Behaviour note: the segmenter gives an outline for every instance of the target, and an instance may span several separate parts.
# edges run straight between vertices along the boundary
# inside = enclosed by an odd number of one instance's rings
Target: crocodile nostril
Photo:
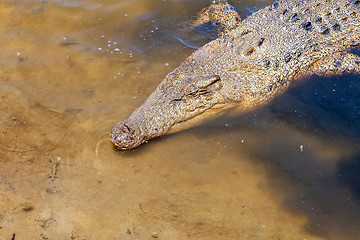
[[[128,125],[129,124],[124,123],[123,125],[123,129],[121,129],[125,132],[129,133],[133,133],[135,131],[131,129]]]
[[[111,132],[111,136],[110,137],[112,142],[115,147],[122,150],[126,150],[134,148],[140,145],[143,141],[143,137],[141,134],[139,129],[129,122],[123,121],[125,122],[120,122],[113,127]]]

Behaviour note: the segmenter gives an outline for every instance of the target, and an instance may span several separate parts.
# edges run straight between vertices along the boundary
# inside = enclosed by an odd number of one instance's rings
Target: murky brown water
[[[334,79],[311,79],[295,87],[266,107],[247,114],[220,119],[190,130],[153,140],[133,151],[121,152],[113,149],[108,138],[111,127],[117,122],[124,119],[143,102],[167,73],[177,66],[198,47],[209,41],[214,35],[205,29],[187,30],[182,27],[198,10],[209,5],[211,1],[131,0],[84,0],[72,1],[68,0],[34,1],[0,1],[0,73],[0,240],[10,240],[15,233],[15,239],[297,239],[360,239],[359,139],[360,101],[358,75]],[[239,7],[242,18],[272,1],[229,1]],[[32,209],[25,211],[26,203],[31,204]]]

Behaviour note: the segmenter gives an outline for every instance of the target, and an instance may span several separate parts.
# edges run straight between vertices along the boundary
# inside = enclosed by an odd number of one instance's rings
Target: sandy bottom
[[[165,75],[182,62],[195,49],[210,40],[206,32],[186,31],[181,26],[198,10],[207,4],[194,1],[85,1],[7,1],[0,3],[0,49],[0,240],[23,239],[195,239],[295,239],[299,240],[336,239],[355,239],[360,236],[359,141],[357,132],[360,119],[356,105],[338,105],[342,109],[351,109],[351,125],[337,120],[338,114],[326,109],[327,99],[317,106],[302,93],[309,93],[307,86],[300,86],[298,91],[292,90],[282,98],[261,109],[246,114],[225,117],[186,131],[153,140],[133,151],[121,152],[114,149],[109,140],[110,129],[117,122],[126,118],[153,90]],[[244,1],[239,5],[243,17],[271,1]],[[360,85],[354,81],[350,93],[352,99],[360,99]],[[320,81],[313,89],[321,89],[324,83]],[[359,77],[350,75],[350,81]],[[336,84],[344,79],[335,79]],[[339,102],[335,96],[331,101]]]

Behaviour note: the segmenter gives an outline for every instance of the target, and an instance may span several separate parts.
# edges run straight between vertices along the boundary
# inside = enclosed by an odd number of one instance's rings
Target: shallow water
[[[314,77],[295,84],[284,94],[265,107],[245,114],[224,117],[183,132],[152,140],[133,151],[121,152],[113,149],[108,138],[112,125],[124,119],[145,100],[166,74],[176,67],[195,50],[215,37],[214,32],[204,29],[189,30],[184,27],[195,13],[209,5],[210,1],[131,0],[111,1],[67,1],[48,1],[0,1],[0,15],[1,47],[0,64],[0,239],[10,239],[15,232],[16,239],[271,239],[357,239],[360,234],[360,145],[360,84],[358,75],[349,75],[330,79]],[[272,1],[228,1],[238,7],[243,18]],[[23,208],[26,201],[33,208],[25,212]]]

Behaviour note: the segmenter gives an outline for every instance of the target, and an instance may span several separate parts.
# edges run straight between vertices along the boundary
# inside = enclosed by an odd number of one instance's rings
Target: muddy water
[[[117,122],[124,119],[143,102],[167,73],[177,66],[196,49],[216,36],[206,27],[193,30],[185,29],[186,23],[198,10],[209,5],[211,1],[130,0],[112,1],[87,0],[69,1],[33,1],[1,1],[0,55],[0,239],[75,239],[356,239],[360,239],[359,141],[360,123],[360,87],[358,74],[329,79],[312,78],[296,84],[285,94],[263,108],[237,116],[228,116],[180,133],[153,140],[133,151],[120,152],[113,149],[108,138],[111,127]],[[230,1],[238,7],[243,18],[271,2],[270,1]]]

